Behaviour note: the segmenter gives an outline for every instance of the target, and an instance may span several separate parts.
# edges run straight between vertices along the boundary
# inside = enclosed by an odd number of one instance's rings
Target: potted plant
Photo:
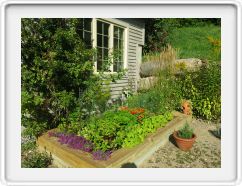
[[[190,150],[192,147],[195,141],[196,137],[197,136],[193,133],[193,129],[189,126],[190,125],[186,122],[184,126],[179,130],[178,131],[174,131],[173,136],[175,140],[177,145],[181,150],[186,151]]]

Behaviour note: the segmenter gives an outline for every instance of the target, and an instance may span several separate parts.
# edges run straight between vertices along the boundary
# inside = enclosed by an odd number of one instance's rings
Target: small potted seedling
[[[177,145],[181,150],[186,151],[190,150],[192,147],[195,141],[196,137],[197,136],[193,133],[193,129],[189,126],[190,125],[186,122],[184,126],[179,130],[178,131],[174,131],[173,136],[175,140]]]

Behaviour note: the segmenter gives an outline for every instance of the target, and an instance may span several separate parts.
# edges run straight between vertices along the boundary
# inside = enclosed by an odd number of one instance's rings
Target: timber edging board
[[[142,144],[132,148],[123,148],[116,151],[112,153],[111,158],[105,161],[93,160],[92,155],[88,153],[84,152],[80,150],[71,149],[65,145],[61,145],[57,140],[57,138],[52,137],[50,138],[47,132],[38,138],[37,143],[40,150],[45,150],[52,155],[54,162],[58,167],[67,168],[117,168],[121,166],[126,163],[135,163],[137,167],[145,160],[151,156],[156,150],[167,143],[171,134],[172,134],[174,130],[178,130],[182,126],[183,126],[186,121],[190,122],[192,118],[191,116],[185,115],[178,112],[173,112],[174,118],[164,127],[159,129],[154,133],[148,135]]]

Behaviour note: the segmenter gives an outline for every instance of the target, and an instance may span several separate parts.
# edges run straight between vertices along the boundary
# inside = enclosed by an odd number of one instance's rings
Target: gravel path
[[[139,167],[146,168],[221,168],[221,144],[220,139],[217,138],[210,133],[209,130],[215,130],[221,125],[217,123],[206,122],[201,120],[196,120],[194,119],[191,124],[194,129],[194,131],[197,136],[196,142],[190,151],[184,152],[177,148],[174,144],[175,144],[171,137],[169,142],[164,146],[159,149],[147,160]]]

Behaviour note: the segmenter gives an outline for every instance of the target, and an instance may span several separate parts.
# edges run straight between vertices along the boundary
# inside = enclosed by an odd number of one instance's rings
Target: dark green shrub
[[[44,131],[56,127],[61,123],[66,126],[77,122],[71,120],[73,112],[78,114],[79,124],[81,120],[105,111],[108,104],[106,104],[110,97],[109,89],[104,89],[102,85],[104,80],[107,85],[110,81],[110,77],[103,74],[101,69],[99,75],[95,74],[93,67],[96,54],[96,50],[87,48],[79,32],[79,27],[81,24],[81,19],[68,19],[42,18],[38,19],[25,18],[21,20],[21,75],[22,95],[21,99],[22,107],[22,125],[26,127],[26,131],[31,135],[38,136]],[[120,77],[122,73],[118,73],[116,77]],[[112,80],[116,78],[112,76]]]
[[[21,68],[22,72],[21,76],[22,94],[22,123],[26,128],[31,130],[30,134],[37,136],[46,129],[50,129],[55,127],[60,123],[63,118],[68,118],[69,114],[79,105],[81,96],[84,91],[88,89],[87,81],[96,81],[93,74],[93,62],[94,50],[86,49],[85,45],[77,32],[76,27],[78,24],[79,19],[26,19],[21,19]]]

